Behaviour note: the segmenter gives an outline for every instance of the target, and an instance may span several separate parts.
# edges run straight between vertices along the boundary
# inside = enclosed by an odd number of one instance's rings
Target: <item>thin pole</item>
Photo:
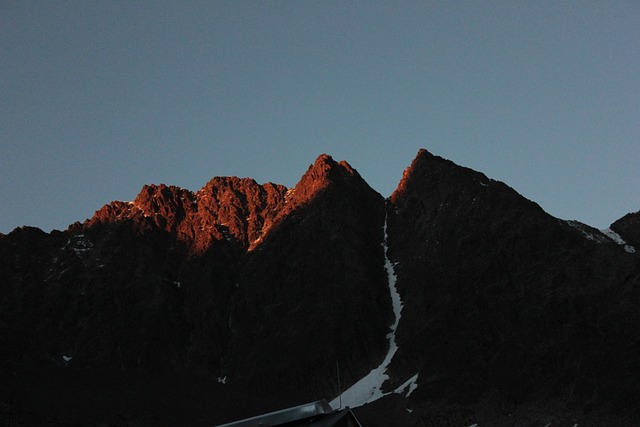
[[[337,372],[338,383],[339,399],[339,408],[337,409],[341,409],[342,407],[342,392],[341,388],[340,373],[339,362],[340,361],[336,360]]]
[[[11,393],[9,399],[9,404],[8,415],[7,426],[10,427],[11,425],[11,421],[13,405],[13,393]]]

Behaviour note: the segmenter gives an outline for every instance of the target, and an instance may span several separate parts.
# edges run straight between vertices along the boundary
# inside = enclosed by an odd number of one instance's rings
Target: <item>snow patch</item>
[[[634,253],[637,251],[636,250],[633,246],[629,245],[623,240],[621,236],[611,229],[607,227],[607,229],[600,230],[601,232],[612,240],[619,245],[623,246],[625,250],[629,253]]]
[[[71,248],[77,256],[80,257],[93,249],[93,245],[91,241],[87,237],[85,234],[78,234],[71,237],[67,242],[63,249]]]
[[[589,240],[595,241],[601,244],[604,240],[603,236],[597,236],[589,230],[587,225],[582,223],[578,221],[571,220],[567,220],[566,223],[570,226],[581,232],[584,236],[586,238]]]
[[[403,394],[406,396],[404,397],[409,397],[417,388],[417,379],[419,374],[416,374],[400,386],[395,390],[394,389],[394,393],[399,394]]]
[[[589,240],[602,244],[603,243],[610,243],[610,238],[602,233],[602,232],[591,227],[578,221],[570,220],[566,220],[565,223],[579,231],[583,234],[583,236]]]
[[[64,366],[68,366],[71,361],[74,358],[71,356],[62,355],[63,363]]]
[[[596,230],[580,222],[571,220],[567,220],[566,223],[572,227],[580,231],[587,239],[600,243],[608,243],[610,240],[623,247],[629,253],[635,253],[636,249],[632,246],[626,243],[619,234],[609,228],[608,229]]]
[[[402,308],[402,302],[396,287],[396,277],[394,269],[394,265],[388,257],[388,246],[387,221],[385,217],[384,232],[384,240],[383,244],[385,259],[385,269],[387,273],[389,289],[391,297],[394,316],[394,321],[390,328],[390,332],[387,336],[389,343],[389,349],[387,355],[379,366],[375,368],[345,391],[330,402],[331,407],[338,409],[341,406],[356,407],[373,402],[388,394],[382,392],[382,385],[390,377],[386,374],[386,370],[398,349],[395,337],[396,330],[400,320]],[[409,390],[407,396],[414,390],[416,386],[415,381],[418,375],[416,375],[393,392],[402,393],[408,386]]]

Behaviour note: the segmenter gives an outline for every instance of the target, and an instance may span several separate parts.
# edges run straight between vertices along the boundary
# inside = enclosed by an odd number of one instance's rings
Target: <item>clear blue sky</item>
[[[198,191],[213,176],[234,175],[293,186],[318,155],[326,152],[338,160],[347,160],[382,196],[389,196],[420,147],[501,180],[560,219],[576,219],[602,229],[626,213],[640,210],[640,5],[638,1],[239,1],[0,1],[0,233],[21,225],[34,225],[48,231],[82,221],[111,200],[132,200],[145,183],[166,183]]]

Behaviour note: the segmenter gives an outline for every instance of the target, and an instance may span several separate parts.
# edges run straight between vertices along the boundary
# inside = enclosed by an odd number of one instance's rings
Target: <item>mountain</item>
[[[525,199],[503,183],[492,180],[482,174],[421,151],[403,177],[389,204],[389,255],[396,264],[397,286],[404,302],[403,314],[397,333],[399,350],[391,367],[401,379],[419,372],[418,387],[409,401],[417,408],[440,402],[436,412],[448,407],[453,411],[474,401],[475,413],[503,407],[509,413],[517,413],[517,407],[535,400],[539,413],[566,413],[577,404],[583,410],[609,409],[615,411],[636,410],[635,387],[629,383],[640,374],[640,323],[637,315],[638,291],[638,257],[601,233],[583,224],[559,220],[547,214],[535,203]],[[495,419],[500,414],[484,414]]]
[[[99,209],[91,219],[48,234],[25,226],[0,237],[0,403],[0,416],[30,425],[98,425],[210,425],[341,394],[366,426],[491,425],[637,425],[640,369],[640,262],[634,246],[640,246],[640,213],[628,214],[602,232],[579,222],[556,219],[506,185],[420,149],[392,196],[385,201],[348,163],[321,154],[293,188],[236,177],[215,177],[197,192],[166,185],[145,185],[133,202],[114,201]]]

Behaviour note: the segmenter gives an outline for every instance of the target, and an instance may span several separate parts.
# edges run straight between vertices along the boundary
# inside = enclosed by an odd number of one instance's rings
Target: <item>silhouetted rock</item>
[[[640,389],[623,379],[627,375],[640,376],[640,340],[630,338],[640,336],[640,318],[629,309],[637,300],[637,275],[632,269],[634,256],[601,235],[594,237],[581,228],[552,217],[505,185],[422,150],[406,172],[389,205],[389,255],[396,264],[397,284],[404,306],[397,335],[399,350],[392,366],[400,383],[419,371],[418,387],[411,400],[415,402],[441,400],[444,405],[470,405],[490,395],[509,405],[561,396],[572,404],[597,406],[616,405],[630,409],[631,396]]]

